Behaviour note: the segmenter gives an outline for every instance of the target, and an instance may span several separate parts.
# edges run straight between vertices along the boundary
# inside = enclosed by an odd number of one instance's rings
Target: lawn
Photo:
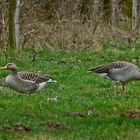
[[[113,83],[107,79],[103,79],[94,74],[87,73],[88,69],[102,64],[106,64],[118,60],[122,60],[137,63],[140,68],[140,48],[136,45],[125,45],[119,44],[114,48],[110,46],[104,45],[102,50],[98,51],[90,50],[62,51],[56,51],[47,49],[38,49],[35,58],[32,49],[25,49],[20,55],[16,55],[12,49],[7,51],[9,59],[8,62],[12,62],[16,63],[20,70],[39,72],[43,74],[48,74],[58,81],[57,83],[49,83],[43,90],[35,92],[33,95],[23,95],[4,86],[0,86],[0,139],[5,140],[29,139],[44,140],[44,139],[51,140],[101,140],[111,140],[115,139],[120,140],[130,140],[134,139],[136,140],[140,139],[140,118],[131,118],[120,116],[125,111],[131,109],[140,109],[140,81],[134,81],[127,84],[127,95],[124,96],[120,86],[117,97],[113,95]],[[6,62],[2,50],[0,53],[0,65],[3,66]],[[24,132],[23,127],[17,128],[18,130],[13,129],[16,124],[24,125],[24,127],[29,127]],[[7,75],[10,71],[0,71],[0,77],[1,79]]]

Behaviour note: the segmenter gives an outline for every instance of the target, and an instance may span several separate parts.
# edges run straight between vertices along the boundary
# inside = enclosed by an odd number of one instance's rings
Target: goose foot
[[[125,96],[126,94],[126,83],[122,83],[122,87],[124,94]]]
[[[117,85],[118,84],[114,83],[114,94],[116,97],[117,89]]]

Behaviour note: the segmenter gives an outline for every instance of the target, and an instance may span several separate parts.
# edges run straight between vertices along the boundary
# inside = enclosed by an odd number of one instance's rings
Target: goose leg
[[[125,95],[126,93],[126,83],[122,83],[122,88]]]
[[[117,89],[117,85],[118,84],[114,83],[114,94],[116,97]]]

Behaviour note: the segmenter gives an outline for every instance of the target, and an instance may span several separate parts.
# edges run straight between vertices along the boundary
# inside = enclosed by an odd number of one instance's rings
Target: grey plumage
[[[5,70],[11,70],[12,72],[12,74],[9,74],[5,79],[5,83],[11,88],[17,91],[22,92],[29,92],[42,89],[45,86],[46,82],[55,82],[57,81],[53,81],[51,77],[49,76],[45,76],[37,73],[29,72],[18,72],[17,69],[16,65],[12,63],[9,63],[0,69]]]
[[[34,81],[38,84],[42,82],[49,81],[47,80],[52,79],[51,76],[47,76],[36,73],[31,72],[27,72],[21,71],[23,72],[19,72],[17,73],[20,78],[27,80]]]
[[[102,73],[106,74],[106,76],[115,82],[115,81],[118,82],[126,82],[130,80],[135,80],[140,78],[140,74],[139,70],[137,66],[131,63],[123,61],[116,61],[118,62],[113,62],[112,64],[101,66],[94,68],[90,69],[89,71],[95,72],[97,74],[104,74]]]
[[[125,83],[132,80],[140,80],[140,73],[139,68],[135,65],[131,63],[123,61],[116,61],[118,62],[113,62],[112,64],[100,66],[95,68],[90,69],[89,71],[93,72],[103,77],[105,77],[110,79],[115,83],[120,82],[124,85],[123,86],[125,86]],[[126,87],[122,87],[124,88]]]

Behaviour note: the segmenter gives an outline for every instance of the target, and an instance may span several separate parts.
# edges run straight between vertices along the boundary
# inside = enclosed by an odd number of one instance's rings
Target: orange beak
[[[3,66],[5,67],[1,67],[0,70],[6,70],[7,68],[7,66]]]

